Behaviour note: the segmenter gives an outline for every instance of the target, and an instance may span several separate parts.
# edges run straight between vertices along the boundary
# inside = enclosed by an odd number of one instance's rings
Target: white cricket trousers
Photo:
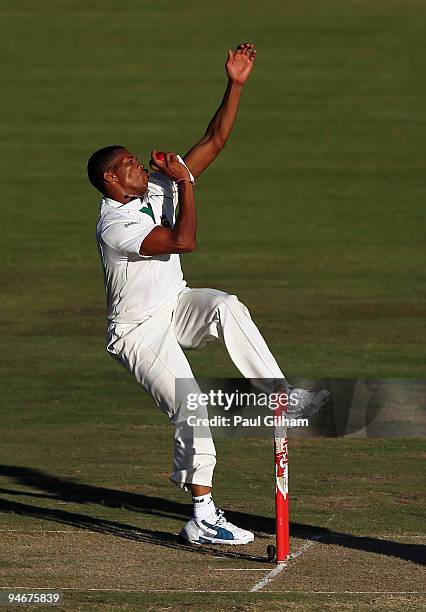
[[[211,435],[206,435],[206,427],[201,437],[179,418],[179,413],[187,415],[186,407],[181,406],[187,393],[200,393],[189,363],[182,349],[196,349],[213,340],[219,340],[224,344],[233,362],[245,378],[284,379],[284,376],[261,334],[251,318],[248,309],[236,297],[218,290],[206,288],[195,289],[185,288],[177,297],[176,301],[166,305],[143,322],[132,327],[124,326],[124,333],[120,336],[120,325],[116,325],[112,334],[107,339],[107,350],[134,375],[137,381],[150,393],[161,410],[167,414],[175,427],[174,444],[174,462],[171,480],[180,487],[186,489],[187,484],[211,486],[216,459],[215,447]],[[175,383],[177,378],[187,379],[184,396],[175,398]],[[208,418],[206,407],[200,406],[192,413],[198,418]]]

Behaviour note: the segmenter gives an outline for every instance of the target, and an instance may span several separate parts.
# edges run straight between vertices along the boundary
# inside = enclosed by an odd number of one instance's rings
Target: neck
[[[122,190],[118,191],[119,190],[115,191],[110,191],[106,193],[106,196],[119,202],[123,204],[125,204],[135,199],[139,198],[143,198],[143,194],[141,195],[130,193],[126,193],[126,192]]]

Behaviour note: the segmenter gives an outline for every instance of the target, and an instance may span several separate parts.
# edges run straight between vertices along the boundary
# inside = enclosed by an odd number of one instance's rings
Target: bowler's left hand
[[[250,43],[243,43],[238,45],[235,51],[229,50],[227,61],[225,65],[227,74],[231,81],[236,84],[243,85],[248,79],[253,67],[256,56],[256,49],[254,45]]]

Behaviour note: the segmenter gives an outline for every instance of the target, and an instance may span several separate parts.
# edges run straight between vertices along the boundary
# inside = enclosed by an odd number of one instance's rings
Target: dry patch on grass
[[[334,495],[332,496],[304,496],[303,499],[304,504],[309,505],[315,509],[328,510],[337,510],[341,511],[357,509],[363,507],[363,501],[361,498],[354,496],[340,496]]]
[[[1,532],[3,561],[0,565],[0,586],[35,588],[60,588],[86,592],[108,589],[112,592],[179,591],[185,592],[212,591],[248,593],[252,587],[275,567],[265,562],[266,538],[257,538],[253,544],[245,547],[225,547],[207,551],[180,546],[162,532],[151,532],[152,542],[127,538],[126,533],[114,535],[58,528],[57,532],[37,531]],[[264,593],[281,593],[289,609],[356,609],[354,601],[365,595],[370,597],[378,610],[385,600],[389,609],[395,609],[404,599],[417,597],[424,583],[420,565],[399,556],[397,546],[391,555],[368,550],[369,539],[341,535],[335,542],[328,543],[292,538],[293,554],[302,549],[302,554],[289,562],[288,566],[265,587]],[[300,607],[292,595],[311,597],[316,592],[322,601],[321,608]],[[352,599],[336,602],[336,596],[350,592]],[[248,607],[235,609],[256,609],[254,601],[244,602]]]
[[[131,534],[132,540],[124,530],[120,537],[88,531],[64,530],[64,532],[2,532],[2,555],[10,562],[0,567],[0,586],[12,586],[92,589],[126,589],[130,591],[159,589],[163,590],[239,590],[248,591],[253,581],[253,572],[237,571],[228,571],[232,568],[254,568],[267,571],[271,568],[266,560],[264,539],[259,538],[251,545],[244,547],[222,547],[217,551],[218,559],[214,553],[179,545],[170,535],[162,532],[150,532],[151,542],[143,541],[148,536],[141,530],[141,541],[135,540],[136,534]],[[263,557],[265,561],[256,561],[257,557]]]
[[[356,592],[375,592],[380,591],[393,593],[398,592],[420,592],[424,590],[424,576],[419,558],[417,563],[397,556],[400,550],[403,557],[403,548],[395,547],[395,554],[383,554],[369,550],[354,548],[358,545],[368,549],[370,538],[354,538],[342,536],[332,544],[325,544],[320,542],[309,548],[306,554],[293,561],[283,573],[279,575],[279,579],[268,585],[268,590],[287,589],[286,585],[291,584],[291,589],[295,591],[333,591],[343,593],[347,591]]]
[[[85,594],[79,597],[67,594],[66,598],[71,604],[73,610],[130,610],[152,612],[188,611],[193,610],[197,612],[227,612],[231,610],[237,612],[255,612],[261,610],[303,612],[323,612],[330,611],[357,612],[370,610],[376,612],[399,612],[406,607],[411,612],[423,612],[424,608],[417,598],[404,595],[387,596],[379,595],[370,596],[360,595],[305,595],[293,594],[279,595],[261,594],[254,597],[247,594],[218,594],[210,595],[180,594],[160,595],[156,593],[148,593],[135,597],[123,595],[121,605],[118,598],[98,594],[96,598],[104,603],[94,603],[95,597]]]

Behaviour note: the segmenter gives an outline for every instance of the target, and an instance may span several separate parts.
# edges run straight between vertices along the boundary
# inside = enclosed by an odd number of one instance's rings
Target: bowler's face
[[[113,171],[120,184],[128,195],[142,195],[146,192],[148,185],[148,172],[140,162],[136,156],[126,150],[121,150],[117,155],[114,162]]]

